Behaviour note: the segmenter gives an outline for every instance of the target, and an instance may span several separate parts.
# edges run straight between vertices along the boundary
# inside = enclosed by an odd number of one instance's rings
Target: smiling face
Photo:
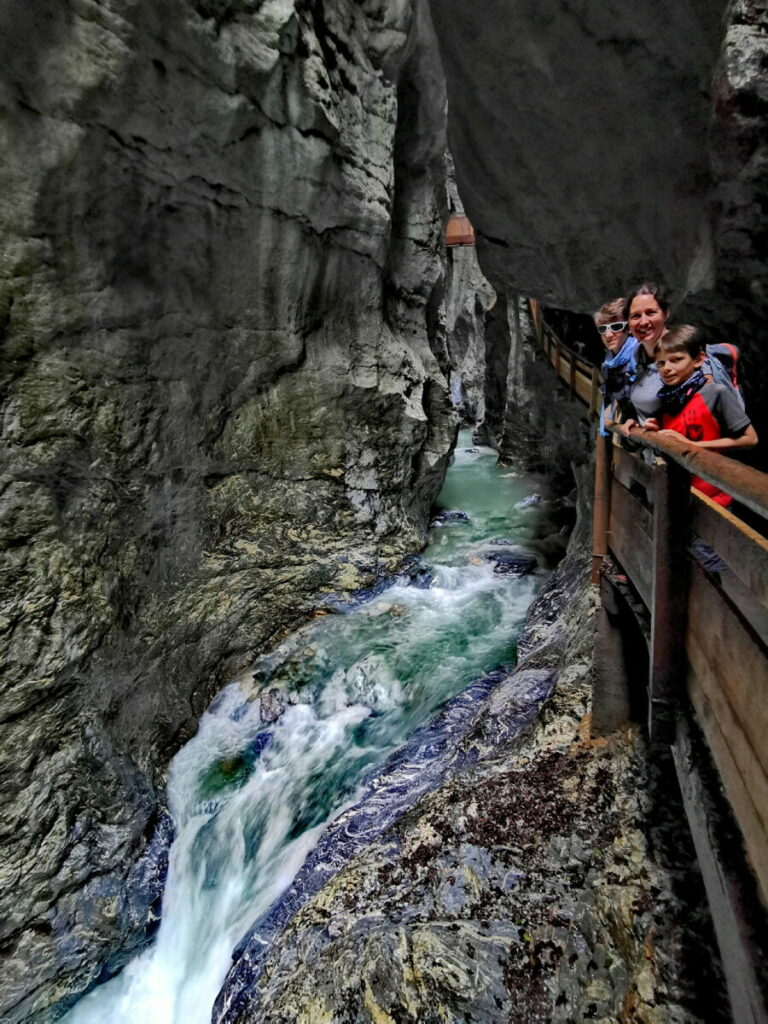
[[[654,295],[644,293],[635,296],[632,300],[629,313],[629,330],[645,348],[647,353],[652,356],[654,348],[664,332],[668,314],[661,309]]]
[[[681,350],[667,351],[662,348],[657,354],[656,363],[661,379],[665,385],[675,387],[687,381],[697,369],[701,367],[705,357],[704,352],[692,357],[687,351]]]
[[[609,328],[603,332],[600,332],[603,343],[608,351],[613,355],[617,354],[621,349],[629,334],[625,324],[624,329],[617,332],[613,331]],[[609,321],[599,317],[595,318],[596,327],[607,326]],[[622,321],[614,319],[611,322],[615,324]]]

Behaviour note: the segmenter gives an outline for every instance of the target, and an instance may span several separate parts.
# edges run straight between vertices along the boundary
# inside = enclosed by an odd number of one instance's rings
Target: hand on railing
[[[735,448],[750,448],[757,444],[757,436],[751,424],[737,439],[728,436],[707,440],[694,440],[677,430],[661,427],[657,419],[649,416],[641,426],[647,431],[657,434],[659,439],[675,440],[681,441],[691,448],[707,450],[714,452],[727,452]],[[629,430],[630,426],[638,426],[634,420],[628,420],[626,425]],[[627,431],[624,436],[629,436]]]
[[[639,446],[671,459],[690,473],[732,496],[762,517],[768,519],[768,475],[727,457],[722,451],[713,450],[712,442],[695,442],[685,438],[673,431],[653,429],[653,424],[649,427],[648,421],[641,427],[636,420],[630,419],[623,423],[607,428],[611,432],[617,433]]]
[[[620,431],[625,437],[629,437],[631,429],[643,429],[652,432],[657,432],[666,433],[671,435],[677,433],[673,431],[662,431],[657,419],[649,416],[641,426],[636,420],[631,418],[617,425]]]

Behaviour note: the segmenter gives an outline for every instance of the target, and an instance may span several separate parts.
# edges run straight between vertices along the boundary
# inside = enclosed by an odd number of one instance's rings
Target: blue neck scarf
[[[622,347],[614,356],[606,357],[602,365],[603,370],[615,369],[623,366],[633,361],[634,356],[639,344],[638,340],[632,336],[627,338]]]
[[[679,413],[690,400],[706,383],[706,379],[703,370],[699,368],[685,381],[676,386],[664,386],[657,392],[662,404],[663,411],[672,415]]]
[[[625,375],[627,385],[633,383],[636,376],[636,361],[635,357],[639,344],[636,338],[629,336],[624,343],[618,353],[605,359],[601,367],[602,374],[605,379],[609,376],[609,371],[619,370],[623,367],[628,367]],[[600,434],[604,436],[608,433],[605,429],[605,401],[600,411]],[[602,391],[605,395],[605,385]]]

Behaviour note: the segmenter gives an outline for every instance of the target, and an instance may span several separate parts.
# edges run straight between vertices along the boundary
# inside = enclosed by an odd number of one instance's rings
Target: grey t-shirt
[[[636,419],[642,426],[648,417],[656,417],[660,411],[660,401],[658,397],[658,392],[663,385],[655,361],[648,361],[642,345],[638,351],[637,364],[637,377],[629,392],[629,399],[636,412]],[[702,365],[702,370],[706,377],[710,378],[714,376],[712,361],[708,356]],[[743,411],[743,400],[733,384],[725,385],[726,390],[731,389]]]
[[[658,394],[662,384],[655,362],[645,363],[641,354],[638,360],[637,377],[630,390],[629,399],[636,412],[638,422],[641,426],[650,417],[656,416],[660,408],[660,402]]]

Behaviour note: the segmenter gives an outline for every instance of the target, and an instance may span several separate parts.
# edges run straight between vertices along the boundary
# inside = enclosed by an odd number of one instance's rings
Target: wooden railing
[[[702,870],[723,961],[735,1021],[768,1021],[763,962],[766,952],[754,936],[743,876],[751,871],[762,906],[768,909],[768,541],[760,532],[691,487],[691,475],[699,476],[731,495],[763,521],[768,520],[768,475],[723,456],[637,428],[630,433],[635,452],[619,445],[617,428],[597,437],[592,578],[600,588],[592,732],[605,734],[622,725],[643,706],[650,740],[671,746],[686,813]],[[540,346],[571,394],[596,414],[592,368],[555,337],[533,302],[530,311]],[[718,811],[719,796],[695,752],[697,738],[702,736],[743,842],[746,859],[739,867]],[[643,448],[653,457],[640,457]]]
[[[613,436],[597,438],[596,493],[592,566],[598,566],[601,601],[596,649],[593,733],[609,733],[629,719],[639,691],[644,696],[650,740],[670,744],[686,813],[705,883],[736,1021],[768,1021],[762,962],[765,952],[754,934],[754,901],[742,879],[751,870],[760,902],[768,909],[768,540],[737,517],[690,487],[692,470],[768,519],[768,476],[714,453],[692,450],[684,441],[662,439],[645,430],[632,430],[632,440],[661,457],[651,463],[613,443]],[[705,761],[711,761],[743,842],[742,864],[718,807],[719,788],[710,783]],[[648,656],[644,682],[636,664],[627,664],[627,635],[643,631]],[[695,754],[696,736],[702,735],[709,754],[705,760]],[[637,643],[629,656],[638,659]]]
[[[555,372],[569,388],[571,395],[587,405],[591,415],[598,416],[602,397],[600,391],[601,378],[598,368],[563,343],[551,327],[543,319],[540,306],[535,300],[529,300],[532,320],[539,342]]]

